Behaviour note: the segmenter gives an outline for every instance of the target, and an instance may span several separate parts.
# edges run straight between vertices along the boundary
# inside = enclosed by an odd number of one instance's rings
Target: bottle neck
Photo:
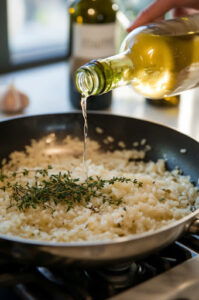
[[[96,60],[92,61],[85,65],[79,68],[76,72],[75,76],[76,82],[76,86],[79,92],[85,96],[96,95],[106,93],[116,88],[121,86],[126,85],[131,81],[133,77],[132,70],[133,70],[132,65],[132,61],[129,59],[127,54],[124,53],[117,55],[108,58]]]
[[[75,76],[76,86],[78,90],[82,95],[87,96],[100,94],[102,92],[104,85],[104,77],[103,70],[101,67],[100,63],[97,62],[99,61],[91,61],[78,69],[76,72]]]

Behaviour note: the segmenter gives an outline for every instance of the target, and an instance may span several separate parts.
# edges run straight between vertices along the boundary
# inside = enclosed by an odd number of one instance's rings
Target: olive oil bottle
[[[70,100],[74,108],[80,108],[80,96],[75,87],[73,75],[76,69],[90,60],[100,57],[106,57],[115,54],[115,38],[116,16],[117,5],[110,0],[75,0],[70,4],[69,9],[71,32],[71,48],[70,71]],[[92,96],[87,103],[87,109],[107,109],[111,104],[112,93],[110,92],[101,96]]]
[[[79,68],[76,73],[76,86],[80,93],[88,96],[105,93],[120,86],[126,85],[131,83],[136,91],[141,94],[146,98],[159,99],[179,94],[183,91],[193,88],[199,85],[199,14],[191,16],[168,20],[140,27],[131,32],[126,38],[122,44],[121,53],[114,56],[93,61]]]

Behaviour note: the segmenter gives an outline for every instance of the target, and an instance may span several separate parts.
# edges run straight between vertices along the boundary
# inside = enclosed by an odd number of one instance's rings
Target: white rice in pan
[[[17,206],[13,201],[11,207],[9,191],[0,190],[0,234],[36,240],[60,242],[112,240],[122,237],[159,229],[187,215],[199,205],[198,190],[191,184],[189,176],[182,176],[177,168],[171,172],[165,170],[165,162],[162,158],[155,162],[151,161],[146,163],[137,159],[145,157],[145,151],[123,149],[112,152],[101,153],[98,143],[89,140],[87,158],[88,176],[104,178],[108,180],[114,177],[125,177],[133,180],[129,182],[116,182],[103,188],[103,195],[110,195],[115,199],[121,199],[121,203],[111,203],[95,197],[87,203],[77,203],[68,210],[66,203],[49,203],[49,207],[40,205],[21,210]],[[73,178],[79,178],[80,183],[86,179],[82,161],[83,143],[76,138],[66,137],[63,142],[65,146],[61,152],[56,145],[55,137],[53,134],[37,142],[33,141],[31,145],[26,147],[26,151],[12,153],[10,161],[4,164],[3,171],[9,178],[0,183],[1,188],[9,181],[11,185],[17,182],[25,185],[28,181],[30,186],[34,180],[33,170],[45,168],[50,165],[49,174],[56,174],[70,171]],[[20,175],[24,169],[31,170],[27,176]],[[10,176],[14,172],[18,173],[16,177]],[[141,181],[142,185],[134,184]]]

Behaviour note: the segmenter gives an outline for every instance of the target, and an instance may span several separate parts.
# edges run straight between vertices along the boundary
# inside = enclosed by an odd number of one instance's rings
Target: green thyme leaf
[[[67,211],[74,207],[75,204],[87,205],[93,198],[101,199],[102,203],[119,206],[122,202],[122,198],[118,198],[109,191],[108,193],[103,189],[118,182],[125,183],[131,183],[140,187],[144,184],[136,179],[131,179],[123,177],[114,177],[108,180],[103,179],[98,176],[94,178],[90,176],[84,182],[80,182],[79,178],[73,178],[70,172],[48,175],[48,170],[52,168],[50,165],[47,169],[29,170],[23,169],[22,174],[26,177],[30,172],[34,172],[32,183],[27,182],[22,184],[17,181],[17,175],[21,173],[12,172],[12,176],[16,179],[14,183],[6,182],[2,188],[0,189],[4,191],[9,191],[10,197],[10,206],[16,205],[19,210],[24,210],[31,207],[36,208],[39,206],[45,209],[51,207],[52,204],[56,205],[60,203],[65,203]],[[5,174],[0,173],[0,180],[3,181],[8,178]]]
[[[165,201],[165,199],[166,198],[162,197],[158,200],[161,202]]]

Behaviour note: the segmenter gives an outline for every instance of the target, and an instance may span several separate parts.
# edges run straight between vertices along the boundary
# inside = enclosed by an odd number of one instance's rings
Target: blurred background
[[[71,24],[68,9],[74,1],[66,0],[0,0],[0,53],[0,120],[19,114],[31,114],[50,113],[68,111],[76,109],[73,104],[71,99],[70,62],[72,56],[71,49]],[[106,110],[113,113],[151,120],[168,125],[199,139],[198,103],[197,99],[198,89],[196,89],[186,92],[181,95],[180,103],[166,107],[149,105],[143,97],[135,93],[130,86],[114,90],[111,104]],[[115,52],[117,52],[123,39],[126,34],[126,28],[133,20],[139,12],[149,4],[152,0],[116,0],[113,7],[116,12],[116,41]],[[10,109],[10,103],[16,107],[16,91],[22,92],[29,99],[21,110]],[[9,102],[9,108],[6,103],[6,109],[1,106],[5,101]]]
[[[68,53],[69,26],[65,0],[3,0],[0,2],[1,22],[1,38],[4,42],[1,47],[0,52],[1,62],[0,67],[1,73],[7,71],[19,68],[26,65],[42,63],[55,58],[64,59]]]
[[[67,8],[72,1],[62,0],[0,0],[0,22],[1,27],[0,38],[1,42],[0,53],[0,73],[1,73],[25,67],[57,60],[63,60],[69,56],[70,43],[69,39],[70,31],[69,16],[67,12]],[[151,2],[151,0],[116,0],[120,11],[123,15],[118,17],[119,21],[124,26],[137,15],[139,11]]]

